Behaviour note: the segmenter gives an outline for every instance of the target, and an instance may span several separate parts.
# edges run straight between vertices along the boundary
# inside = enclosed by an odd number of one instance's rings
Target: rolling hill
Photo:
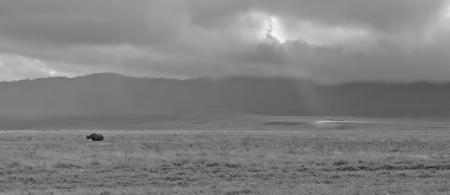
[[[334,85],[322,85],[307,81],[279,78],[235,77],[216,80],[208,79],[190,79],[186,80],[166,79],[136,78],[110,73],[99,73],[73,78],[47,78],[9,82],[0,82],[0,128],[18,128],[50,126],[57,124],[74,124],[70,127],[77,127],[77,124],[109,124],[113,126],[119,126],[125,124],[148,123],[164,120],[169,121],[179,121],[183,118],[197,117],[199,122],[204,114],[197,114],[209,110],[226,110],[232,113],[247,113],[263,115],[316,115],[339,116],[413,117],[441,117],[450,116],[450,84],[421,82],[404,84],[398,83],[387,83],[365,82]]]

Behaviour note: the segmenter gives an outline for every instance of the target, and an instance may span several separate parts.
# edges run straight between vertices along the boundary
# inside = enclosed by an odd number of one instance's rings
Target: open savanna
[[[0,132],[0,192],[11,194],[220,194],[353,194],[450,194],[450,130],[444,120],[406,119],[387,119],[385,123],[379,122],[385,119],[378,119],[373,123],[354,123],[342,125],[314,125],[306,120],[294,123],[292,118],[279,118],[258,122],[260,130],[240,130],[236,128],[217,130],[135,130],[131,131],[119,130],[5,130]],[[102,142],[93,142],[85,139],[85,135],[92,132],[102,133],[106,139]]]

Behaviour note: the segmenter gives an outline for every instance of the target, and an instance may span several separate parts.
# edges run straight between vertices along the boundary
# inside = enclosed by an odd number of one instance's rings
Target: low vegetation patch
[[[20,135],[12,133],[4,135],[2,139],[11,140],[26,137],[32,137],[31,141],[25,145],[19,142],[3,142],[0,146],[0,192],[14,194],[156,194],[347,194],[444,194],[450,192],[450,139],[449,132],[427,132],[430,136],[419,133],[401,131],[399,135],[385,131],[369,134],[359,131],[324,131],[254,131],[230,132],[222,131],[212,132],[181,131],[165,132],[143,131],[102,131],[101,133],[109,138],[100,143],[86,142],[86,132],[59,131],[55,132],[21,131]]]

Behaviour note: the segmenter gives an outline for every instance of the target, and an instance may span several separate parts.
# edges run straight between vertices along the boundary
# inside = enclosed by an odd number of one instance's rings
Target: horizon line
[[[97,72],[93,73],[89,73],[80,75],[72,76],[63,76],[65,75],[57,76],[40,77],[32,78],[25,78],[14,80],[0,80],[0,83],[9,83],[29,81],[33,81],[45,79],[55,79],[59,78],[64,79],[78,79],[92,76],[101,75],[113,75],[127,78],[138,79],[150,79],[175,80],[180,81],[199,80],[203,80],[218,81],[230,79],[265,79],[284,80],[304,82],[307,82],[320,85],[334,86],[337,85],[360,84],[398,84],[402,85],[413,84],[439,84],[443,85],[450,84],[450,80],[448,81],[417,80],[415,81],[380,81],[372,80],[350,81],[334,83],[328,83],[316,81],[312,79],[296,78],[291,77],[275,76],[269,76],[247,75],[236,75],[224,77],[217,78],[207,77],[179,78],[161,77],[153,77],[143,76],[129,75],[121,73],[111,72]]]

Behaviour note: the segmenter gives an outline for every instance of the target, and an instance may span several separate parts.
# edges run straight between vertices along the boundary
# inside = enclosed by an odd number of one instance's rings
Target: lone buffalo
[[[87,134],[86,139],[91,139],[93,141],[103,141],[104,137],[100,134],[93,133],[93,134],[88,135]]]

